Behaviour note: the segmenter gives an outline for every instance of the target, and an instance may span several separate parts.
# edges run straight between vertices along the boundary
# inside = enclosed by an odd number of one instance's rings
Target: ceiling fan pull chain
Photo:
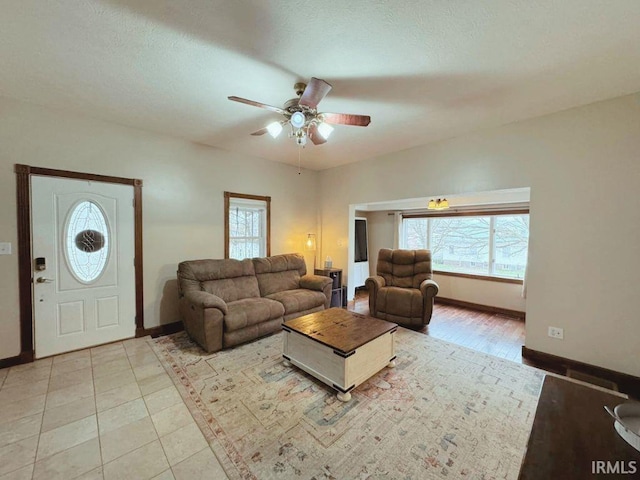
[[[298,175],[301,175],[301,151],[302,147],[300,144],[298,147]]]

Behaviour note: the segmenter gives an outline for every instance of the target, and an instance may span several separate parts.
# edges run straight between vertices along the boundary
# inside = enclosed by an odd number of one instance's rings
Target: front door
[[[134,191],[131,185],[117,184],[34,175],[31,178],[33,284],[35,353],[38,358],[132,337],[135,331],[134,209]]]

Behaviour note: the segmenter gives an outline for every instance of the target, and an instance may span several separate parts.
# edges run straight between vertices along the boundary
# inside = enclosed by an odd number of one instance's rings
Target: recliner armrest
[[[213,294],[203,291],[187,291],[184,295],[185,300],[201,308],[216,308],[223,312],[226,316],[228,310],[226,302],[221,298]]]
[[[385,286],[386,286],[386,284],[385,279],[381,276],[377,275],[375,276],[369,277],[365,282],[365,284],[370,293],[372,289],[373,289],[377,290]]]
[[[425,298],[432,298],[436,296],[439,290],[438,284],[434,280],[428,279],[422,282],[420,286],[420,290]]]
[[[308,274],[300,277],[300,288],[304,288],[312,290],[320,291],[324,291],[325,287],[334,281],[329,277],[312,274]]]
[[[386,285],[385,279],[382,276],[376,275],[366,279],[365,284],[369,294],[369,303],[370,315],[374,316],[374,317],[378,315],[377,310],[377,296],[378,290]]]

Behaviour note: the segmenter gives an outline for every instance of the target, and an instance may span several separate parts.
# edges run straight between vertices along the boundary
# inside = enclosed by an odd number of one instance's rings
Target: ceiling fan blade
[[[243,98],[235,96],[229,96],[228,99],[234,101],[261,108],[272,111],[278,113],[283,114],[287,113],[281,108],[277,107],[250,100]]]
[[[252,133],[250,134],[253,136],[259,136],[263,135],[268,132],[268,129],[266,127]]]
[[[331,113],[322,113],[321,116],[324,122],[331,124],[337,124],[357,126],[362,126],[364,127],[369,125],[371,120],[370,116],[364,115],[351,114]]]
[[[308,133],[311,140],[314,144],[314,145],[318,145],[326,143],[327,140],[320,135],[317,130],[317,126],[314,122],[309,128]]]
[[[324,80],[312,77],[309,83],[306,87],[299,101],[299,105],[304,105],[311,108],[316,108],[318,104],[327,94],[331,90],[332,86]]]

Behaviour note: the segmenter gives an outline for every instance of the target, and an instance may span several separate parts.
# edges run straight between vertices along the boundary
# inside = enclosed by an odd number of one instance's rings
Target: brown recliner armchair
[[[438,285],[432,278],[431,254],[430,250],[403,250],[381,249],[378,254],[377,275],[367,279],[366,284],[369,294],[370,315],[414,329],[419,329],[429,324],[432,314],[434,299],[438,292]]]

